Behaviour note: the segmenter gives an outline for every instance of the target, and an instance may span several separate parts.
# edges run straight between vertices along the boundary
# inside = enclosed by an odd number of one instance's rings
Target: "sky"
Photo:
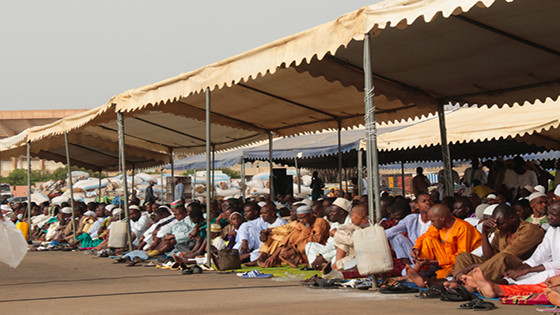
[[[5,1],[0,12],[0,110],[65,109],[93,108],[104,104],[114,95],[190,71],[284,37],[333,20],[344,14],[380,1],[376,0],[303,0],[268,1],[264,0],[210,1],[176,0],[171,1],[117,0],[78,1],[74,0],[24,0],[20,1]]]

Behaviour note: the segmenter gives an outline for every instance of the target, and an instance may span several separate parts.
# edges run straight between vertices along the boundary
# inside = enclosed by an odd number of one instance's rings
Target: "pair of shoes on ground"
[[[460,286],[446,290],[445,288],[436,286],[431,286],[425,291],[421,291],[417,297],[424,299],[436,299],[438,298],[443,301],[451,301],[455,302],[466,301],[471,301],[476,297],[463,286]]]
[[[266,274],[262,273],[256,269],[254,270],[243,273],[237,273],[237,276],[248,279],[251,278],[258,278],[262,279],[265,278],[269,278],[273,276],[273,274]]]
[[[464,304],[459,305],[458,309],[471,309],[475,311],[487,311],[491,310],[496,309],[496,307],[493,302],[485,301],[483,300],[477,297]]]
[[[188,267],[183,269],[182,272],[183,275],[194,274],[199,274],[203,273],[203,269],[199,266],[198,265],[194,265],[190,267]]]

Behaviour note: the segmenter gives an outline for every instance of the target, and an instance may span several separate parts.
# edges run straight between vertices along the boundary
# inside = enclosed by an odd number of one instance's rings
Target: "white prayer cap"
[[[116,208],[112,210],[112,216],[116,216],[121,214],[122,213],[122,209],[118,208]]]
[[[231,220],[234,215],[238,215],[243,218],[244,217],[240,214],[242,213],[237,212],[233,212],[233,214],[232,212],[229,218]]]
[[[61,209],[60,212],[66,214],[71,214],[72,212],[72,208],[70,207],[65,207]]]
[[[107,211],[112,211],[116,206],[112,204],[107,205],[105,208]]]
[[[535,192],[534,192],[530,195],[529,195],[528,199],[530,202],[535,199],[541,197],[546,197],[546,194],[543,193],[539,191]]]
[[[84,216],[93,217],[95,216],[95,213],[93,211],[89,210],[85,212],[84,215]]]
[[[305,205],[311,207],[313,203],[313,201],[307,198],[304,198],[303,200],[295,202],[295,203],[292,204],[296,205]]]
[[[534,187],[534,189],[535,191],[543,193],[543,194],[546,193],[545,187],[541,185],[538,185]]]
[[[485,208],[483,214],[484,215],[492,216],[495,209],[500,205],[496,204],[493,204],[495,205],[491,205]]]
[[[261,208],[265,206],[267,203],[263,201],[257,203],[260,208],[261,206]]]
[[[158,209],[164,208],[165,209],[171,214],[173,214],[172,210],[168,207],[164,205],[160,206],[159,205]]]
[[[348,212],[350,208],[351,204],[351,202],[344,198],[340,198],[340,197],[338,198],[331,204],[337,206]]]
[[[129,210],[140,210],[140,208],[136,205],[130,205],[129,208]]]
[[[293,197],[296,199],[305,199],[309,196],[303,193],[298,193],[300,194],[297,194]]]
[[[495,194],[491,193],[492,194],[488,194],[486,197],[486,199],[496,199],[497,197]]]
[[[560,197],[560,185],[559,185],[555,187],[554,193],[555,195]]]
[[[303,206],[298,207],[296,211],[296,214],[308,214],[312,212],[312,208],[306,205],[301,205]]]

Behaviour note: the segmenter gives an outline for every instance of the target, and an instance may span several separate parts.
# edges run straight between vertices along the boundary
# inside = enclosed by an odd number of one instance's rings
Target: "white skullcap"
[[[545,194],[541,192],[537,191],[538,192],[534,192],[530,195],[529,195],[528,199],[530,202],[535,199],[541,197],[546,197],[546,194]]]
[[[95,213],[93,211],[89,210],[85,212],[84,215],[84,216],[93,217],[95,216]]]
[[[231,219],[234,215],[238,215],[243,218],[244,217],[240,214],[242,213],[237,212],[233,212],[233,214],[232,212],[229,218],[230,221]]]
[[[65,207],[63,208],[59,211],[65,214],[71,214],[72,212],[72,208],[70,207]]]
[[[122,213],[122,209],[118,208],[116,208],[112,210],[112,216],[120,215]]]
[[[300,201],[298,201],[292,204],[299,205],[305,205],[311,207],[313,205],[313,201],[307,198],[304,199]]]
[[[130,205],[129,208],[131,210],[140,210],[140,208],[136,205]]]
[[[555,187],[554,193],[555,195],[560,197],[560,185],[559,185]]]
[[[160,209],[162,208],[165,209],[171,214],[173,214],[172,210],[168,207],[164,205],[160,206],[157,208]]]
[[[107,211],[112,211],[116,206],[112,204],[107,205],[105,208]]]
[[[308,214],[312,212],[312,208],[306,205],[301,205],[303,206],[298,207],[296,211],[296,214]]]
[[[261,206],[261,208],[265,206],[267,203],[263,201],[257,203],[260,208]]]
[[[534,190],[537,192],[546,193],[545,187],[541,185],[538,185],[534,187]]]
[[[497,197],[495,194],[491,193],[492,194],[488,194],[486,197],[486,199],[496,199]]]
[[[303,193],[298,193],[300,194],[297,194],[293,197],[296,199],[305,199],[309,196]]]
[[[340,197],[336,199],[332,204],[341,208],[345,211],[348,212],[350,208],[351,204],[351,202],[344,198],[340,198]]]
[[[491,205],[485,208],[483,214],[484,215],[492,216],[495,209],[500,205],[496,204],[493,204],[495,205]]]

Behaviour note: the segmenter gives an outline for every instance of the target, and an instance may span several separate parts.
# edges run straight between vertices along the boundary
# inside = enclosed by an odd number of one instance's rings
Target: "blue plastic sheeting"
[[[338,154],[338,134],[335,130],[323,133],[302,135],[277,139],[273,142],[273,160],[303,158],[309,158],[334,155]],[[269,160],[268,142],[257,147],[240,149],[215,154],[215,168],[224,168],[233,166],[240,163],[242,158],[249,160]],[[359,149],[361,140],[365,137],[365,129],[350,129],[341,132],[341,152],[344,153]],[[176,161],[174,166],[175,170],[206,169],[206,154],[201,154]],[[410,125],[404,124],[399,126],[383,127],[378,127],[378,137],[382,138],[383,134],[404,128]],[[162,168],[169,169],[171,165],[167,164]]]

